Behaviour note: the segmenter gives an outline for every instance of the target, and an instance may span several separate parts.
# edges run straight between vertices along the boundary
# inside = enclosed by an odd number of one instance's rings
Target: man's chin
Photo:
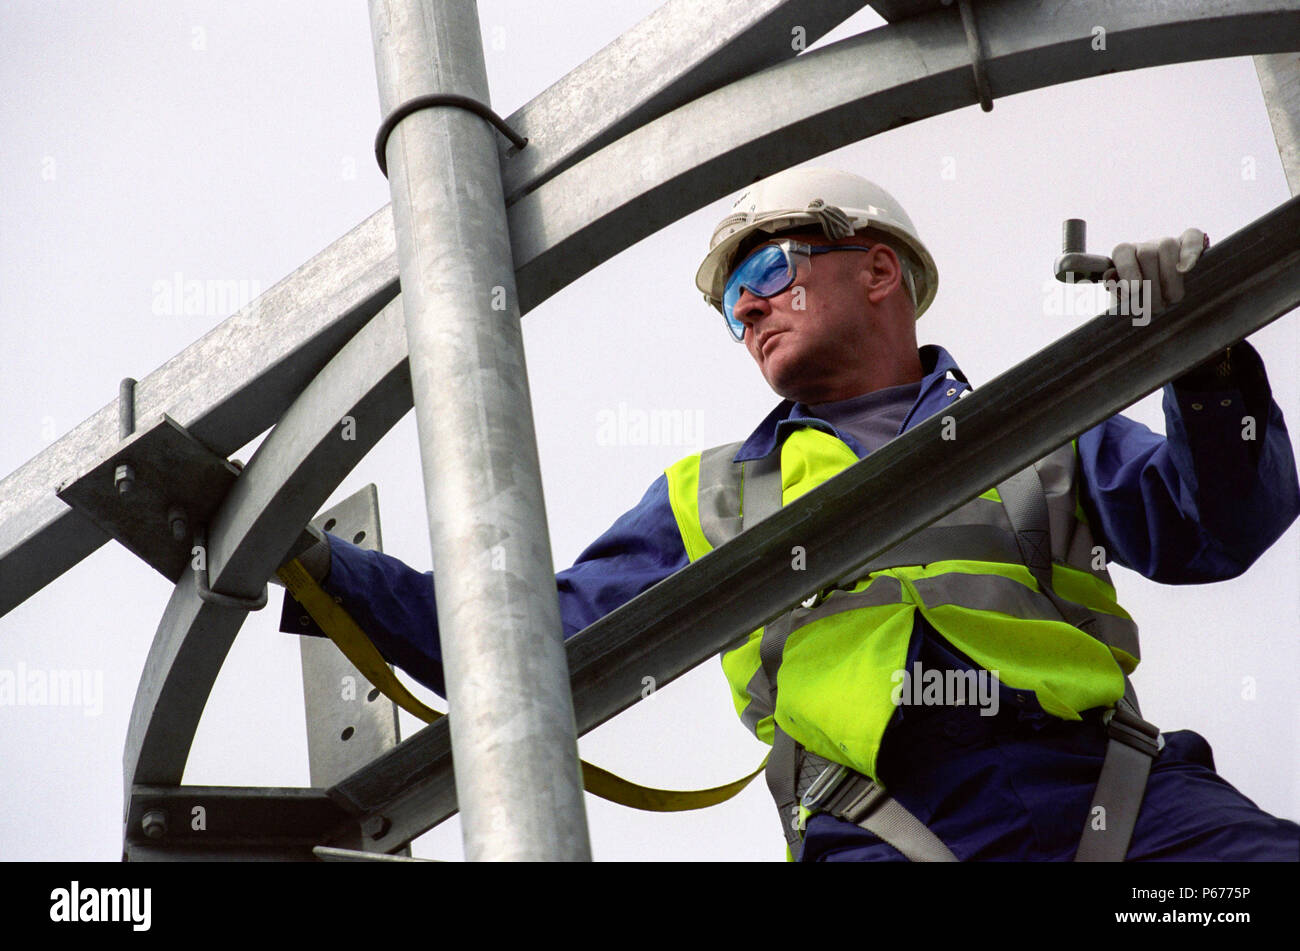
[[[802,389],[799,385],[800,379],[796,374],[773,372],[769,369],[765,369],[764,378],[775,394],[783,398],[798,402],[801,398],[797,395]]]

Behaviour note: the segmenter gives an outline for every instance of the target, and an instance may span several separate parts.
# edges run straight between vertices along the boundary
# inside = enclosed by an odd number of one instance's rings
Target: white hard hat
[[[905,273],[911,274],[915,284],[915,313],[917,318],[928,308],[937,291],[938,269],[905,211],[891,195],[877,185],[857,175],[831,168],[798,168],[786,170],[749,186],[734,200],[732,212],[715,227],[708,252],[696,275],[696,283],[710,305],[721,311],[724,291],[737,249],[756,230],[771,233],[819,224],[829,239],[837,239],[869,227],[896,239],[915,259],[909,262],[904,257]]]

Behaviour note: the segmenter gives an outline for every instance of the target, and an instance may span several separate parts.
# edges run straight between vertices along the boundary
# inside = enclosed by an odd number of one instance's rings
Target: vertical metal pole
[[[440,106],[411,113],[392,132],[386,150],[419,439],[429,519],[459,805],[467,860],[590,860],[571,695],[545,514],[494,128],[484,119],[462,108]],[[384,114],[417,95],[446,92],[489,102],[476,2],[469,0],[369,0],[380,98]]]
[[[1255,66],[1287,182],[1292,195],[1300,194],[1300,51],[1253,56]]]

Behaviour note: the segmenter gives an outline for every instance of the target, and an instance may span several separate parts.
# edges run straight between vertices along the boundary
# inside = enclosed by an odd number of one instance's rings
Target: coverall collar
[[[783,399],[745,442],[734,458],[737,463],[762,458],[777,448],[788,433],[800,427],[817,428],[842,440],[860,456],[864,455],[864,450],[852,437],[840,432],[831,424],[812,415],[804,404]],[[917,421],[927,418],[939,406],[955,397],[970,386],[951,355],[942,347],[935,345],[924,345],[918,349],[923,375],[917,400],[909,412],[900,432],[909,428]],[[952,393],[953,387],[940,387],[950,373],[957,380],[956,393]]]

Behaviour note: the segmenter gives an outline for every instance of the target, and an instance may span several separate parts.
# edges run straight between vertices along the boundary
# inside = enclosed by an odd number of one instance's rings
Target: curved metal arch
[[[522,313],[617,253],[678,218],[754,179],[871,135],[977,102],[961,23],[948,11],[874,30],[730,84],[642,127],[560,173],[509,208]],[[399,399],[360,354],[372,347],[405,365],[405,342],[398,301],[393,302],[347,345],[294,405],[240,478],[212,533],[213,550],[228,553],[220,569],[211,565],[214,583],[225,591],[253,588],[275,568],[267,551],[287,549],[293,537],[368,448],[410,407],[409,378]],[[1167,20],[1167,9],[1155,0],[1078,4],[1049,12],[1030,0],[980,7],[989,83],[1000,96],[1126,69],[1219,57],[1279,52],[1300,48],[1300,0],[1227,3],[1196,0]],[[244,613],[200,604],[188,575],[173,594],[150,652],[131,722],[124,771],[127,784],[178,784],[202,708]],[[403,407],[386,427],[366,426],[366,441],[340,448],[328,432],[343,414],[321,389],[321,378],[349,379],[370,384],[389,413]],[[315,499],[302,513],[266,517],[275,497]],[[1107,56],[1091,49],[1092,28],[1100,19],[1107,23]],[[304,471],[305,459],[316,452],[337,478]],[[627,175],[643,155],[654,156],[651,175],[637,180]],[[400,795],[393,776],[372,772],[353,788],[378,781]],[[778,117],[759,106],[772,101],[792,102],[794,107]],[[435,743],[435,727],[417,735]],[[708,128],[708,141],[692,135]]]
[[[657,230],[752,181],[877,133],[977,103],[963,23],[954,6],[864,33],[736,81],[643,126],[555,177],[511,206],[509,220],[522,310],[526,311],[609,258]],[[1098,0],[1060,5],[1025,0],[981,4],[979,10],[987,76],[994,95],[999,97],[1124,70],[1200,60],[1300,49],[1300,4],[1291,0],[1190,0],[1174,9],[1160,0]],[[1093,50],[1097,25],[1104,24],[1105,50]],[[627,170],[646,168],[652,173],[641,177]]]
[[[389,304],[343,347],[299,396],[241,473],[208,529],[207,569],[217,589],[234,593],[260,590],[302,530],[355,465],[412,406],[400,298]],[[194,572],[186,572],[173,591],[152,643],[137,692],[128,729],[123,766],[128,807],[132,785],[179,785],[193,738],[212,687],[247,612],[210,604],[199,599]],[[355,439],[340,439],[341,422],[350,415]]]

